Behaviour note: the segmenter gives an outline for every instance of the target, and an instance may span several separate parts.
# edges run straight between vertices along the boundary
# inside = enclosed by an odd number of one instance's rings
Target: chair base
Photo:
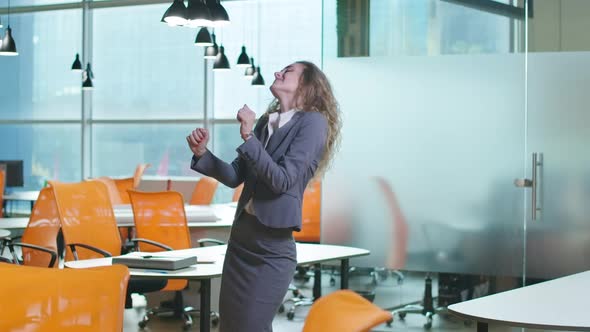
[[[412,304],[406,305],[398,309],[392,310],[392,317],[397,314],[400,319],[403,320],[407,314],[420,314],[426,317],[426,323],[422,326],[426,329],[430,329],[432,327],[433,315],[443,313],[447,311],[446,307],[434,307],[434,299],[432,296],[432,280],[428,274],[425,279],[425,287],[424,296],[421,304]],[[392,323],[392,319],[386,323],[390,327]]]
[[[310,306],[314,303],[313,299],[304,296],[292,283],[289,287],[289,290],[292,291],[293,297],[286,299],[280,306],[278,310],[279,313],[283,313],[285,310],[285,304],[291,303],[288,311],[286,315],[288,320],[292,320],[295,316],[295,311],[297,307]]]
[[[193,324],[193,315],[199,316],[200,310],[196,309],[192,307],[185,307],[182,312],[178,312],[175,308],[164,308],[158,307],[156,308],[150,309],[138,324],[141,329],[145,328],[150,320],[152,316],[168,316],[181,317],[183,320],[183,330],[187,331],[192,328]],[[211,326],[215,328],[219,323],[219,313],[211,311]]]

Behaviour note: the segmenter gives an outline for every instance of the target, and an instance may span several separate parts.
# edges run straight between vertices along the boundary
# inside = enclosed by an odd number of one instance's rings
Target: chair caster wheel
[[[192,324],[184,324],[182,328],[184,330],[182,331],[187,331],[191,329],[192,328]]]
[[[398,314],[400,319],[403,320],[405,318],[406,314],[405,312],[401,312]]]
[[[289,320],[293,320],[294,316],[294,312],[289,311],[287,314],[287,319]]]
[[[144,329],[146,327],[147,323],[146,321],[140,321],[138,324],[138,325],[140,329]]]
[[[427,322],[427,323],[424,324],[424,329],[429,329],[427,330],[431,329],[432,325],[432,320],[430,317]]]
[[[336,282],[334,278],[331,278],[330,281],[330,286],[335,286]]]
[[[391,326],[393,322],[393,319],[391,319],[386,322],[386,323],[388,327],[392,327]]]
[[[278,310],[278,313],[283,313],[285,310],[285,306],[282,304],[281,304]]]
[[[211,322],[211,326],[215,328],[216,327],[219,325],[219,319],[218,317],[214,317]]]

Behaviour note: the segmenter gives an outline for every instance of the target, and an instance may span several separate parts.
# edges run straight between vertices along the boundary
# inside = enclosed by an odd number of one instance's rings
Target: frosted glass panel
[[[523,175],[524,137],[524,56],[520,54],[506,55],[479,55],[348,58],[324,60],[325,70],[332,82],[344,116],[342,148],[326,180],[323,211],[322,242],[347,244],[371,249],[372,255],[357,261],[355,265],[380,266],[425,271],[518,275],[522,274],[523,216],[523,191],[514,187],[511,181]]]
[[[538,203],[540,209],[537,221],[528,221],[527,240],[527,276],[542,278],[556,277],[586,270],[590,267],[590,216],[590,151],[587,146],[590,141],[590,121],[588,88],[590,84],[590,52],[564,52],[560,53],[532,53],[528,55],[528,153],[538,152],[543,154],[543,164],[540,168],[539,176]]]

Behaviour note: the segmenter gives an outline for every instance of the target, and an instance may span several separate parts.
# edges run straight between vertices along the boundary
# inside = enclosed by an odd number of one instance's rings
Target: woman
[[[244,142],[237,148],[238,156],[231,164],[222,161],[205,148],[210,136],[206,129],[198,128],[187,137],[188,145],[194,154],[191,168],[203,174],[214,177],[227,186],[234,188],[244,182],[244,187],[239,200],[224,262],[220,295],[220,332],[251,332],[272,331],[272,321],[288,289],[296,268],[296,249],[292,234],[293,230],[299,231],[301,227],[301,213],[303,193],[310,179],[322,174],[334,153],[339,138],[340,124],[340,114],[328,80],[318,67],[311,63],[302,61],[294,63],[275,73],[275,79],[270,89],[275,99],[254,127],[255,113],[245,105],[237,112],[237,119],[240,123],[240,134]]]

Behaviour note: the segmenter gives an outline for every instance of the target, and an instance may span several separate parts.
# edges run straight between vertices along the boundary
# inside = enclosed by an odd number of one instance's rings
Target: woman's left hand
[[[237,113],[237,120],[241,123],[240,130],[240,135],[245,141],[251,133],[253,128],[256,117],[255,111],[253,111],[245,104]]]

